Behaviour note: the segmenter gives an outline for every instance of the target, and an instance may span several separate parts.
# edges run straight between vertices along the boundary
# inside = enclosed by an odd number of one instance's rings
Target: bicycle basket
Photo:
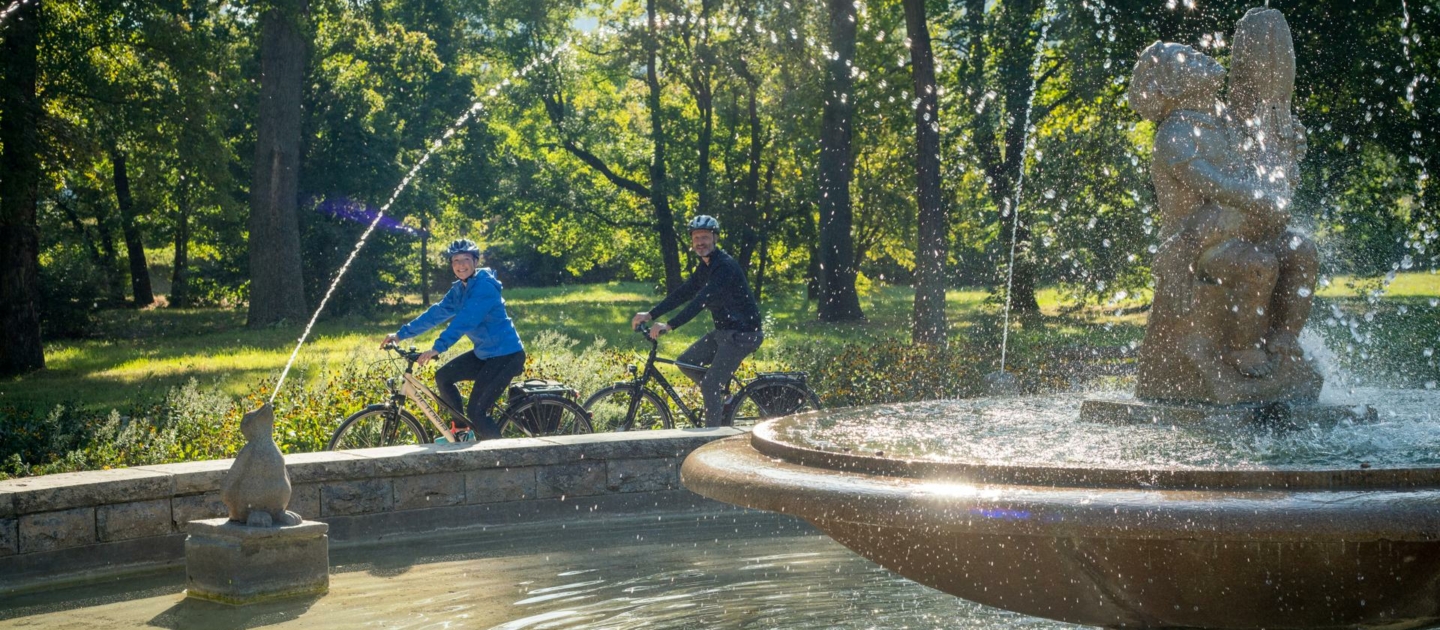
[[[529,397],[543,394],[558,395],[573,401],[578,397],[578,392],[559,381],[540,379],[527,379],[520,382],[511,384],[508,395],[512,406]],[[524,417],[514,419],[533,435],[541,435],[553,433],[559,430],[564,414],[564,408],[548,407],[531,408]]]

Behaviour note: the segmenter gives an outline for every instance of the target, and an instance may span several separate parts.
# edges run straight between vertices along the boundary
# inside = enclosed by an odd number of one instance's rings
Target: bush
[[[94,324],[93,316],[105,294],[103,279],[110,270],[97,269],[81,246],[61,242],[46,251],[40,267],[41,317],[44,338],[49,339],[81,337],[91,332]]]
[[[804,346],[782,351],[784,361],[792,368],[808,372],[810,388],[817,393],[825,407],[835,407],[975,396],[982,392],[981,375],[975,366],[988,364],[982,354],[970,346],[956,343],[943,348],[914,344],[893,339],[876,342],[857,342],[834,347]]]
[[[273,374],[255,383],[245,395],[235,398],[193,380],[169,390],[160,400],[138,401],[131,409],[102,411],[72,408],[62,405],[46,409],[0,408],[0,479],[14,477],[233,457],[244,442],[238,428],[243,413],[261,406],[269,399],[278,376]],[[356,358],[340,369],[328,369],[313,375],[291,374],[286,383],[306,383],[301,387],[288,386],[276,400],[274,439],[284,453],[322,451],[341,421],[359,409],[388,398],[386,380],[399,374],[404,366],[394,359],[367,361]],[[530,339],[525,377],[557,379],[586,394],[624,375],[622,357],[605,349],[603,339],[577,351],[578,342],[558,333],[547,332]],[[432,382],[436,362],[419,372],[422,381]]]

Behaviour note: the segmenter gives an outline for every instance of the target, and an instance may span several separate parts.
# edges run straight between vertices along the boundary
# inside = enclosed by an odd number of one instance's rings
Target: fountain
[[[1316,249],[1302,233],[1289,228],[1289,205],[1306,138],[1291,108],[1295,61],[1288,25],[1278,11],[1254,8],[1237,25],[1227,105],[1216,101],[1226,70],[1189,46],[1158,42],[1141,53],[1129,93],[1131,108],[1157,125],[1152,173],[1163,222],[1155,295],[1133,395],[1091,400],[1070,396],[945,401],[810,414],[771,421],[748,435],[715,442],[691,454],[681,470],[685,486],[709,498],[804,518],[849,548],[905,577],[975,602],[1049,619],[1107,627],[1184,628],[1416,628],[1440,625],[1440,472],[1433,414],[1438,401],[1425,392],[1360,392],[1356,401],[1322,397],[1323,377],[1300,343],[1316,282]],[[1384,398],[1384,410],[1363,403]]]
[[[220,495],[228,510],[228,518],[195,520],[188,524],[185,542],[187,597],[239,606],[289,597],[325,594],[329,587],[328,524],[304,519],[288,509],[293,490],[283,456],[273,439],[273,410],[269,403],[244,415],[240,427],[247,440],[226,476]]]

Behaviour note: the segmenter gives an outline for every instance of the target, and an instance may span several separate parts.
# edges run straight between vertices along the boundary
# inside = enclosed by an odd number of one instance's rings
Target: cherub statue
[[[1286,28],[1283,47],[1243,22],[1235,40],[1247,42],[1244,52],[1237,47],[1235,65],[1245,69],[1243,82],[1232,85],[1232,99],[1239,99],[1250,117],[1239,121],[1216,99],[1226,73],[1220,63],[1186,45],[1156,42],[1139,55],[1129,93],[1130,106],[1141,116],[1156,123],[1152,175],[1162,222],[1162,243],[1154,264],[1157,286],[1140,363],[1137,394],[1143,398],[1222,404],[1312,400],[1319,394],[1320,376],[1304,358],[1298,336],[1308,316],[1317,263],[1316,248],[1302,233],[1287,229],[1293,178],[1304,149],[1303,132],[1290,114],[1289,95],[1293,87],[1293,52],[1289,52],[1290,83],[1277,86],[1272,70],[1285,67],[1284,61],[1249,59],[1255,54],[1291,49]],[[1273,11],[1255,20],[1275,36]]]

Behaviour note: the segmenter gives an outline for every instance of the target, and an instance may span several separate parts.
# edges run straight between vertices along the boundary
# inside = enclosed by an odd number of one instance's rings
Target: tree
[[[915,95],[920,101],[914,112],[916,128],[916,174],[918,211],[917,224],[918,238],[915,261],[917,274],[914,304],[912,337],[915,343],[944,344],[947,334],[944,267],[948,253],[947,243],[948,215],[941,195],[940,172],[939,103],[930,35],[926,15],[925,0],[903,0],[910,46]]]
[[[120,212],[122,228],[129,264],[132,286],[133,305],[137,307],[148,306],[155,302],[142,238],[136,222],[136,211],[131,193],[126,154],[118,148],[111,147],[112,170],[117,203]]]
[[[285,321],[302,321],[306,313],[297,210],[299,184],[302,101],[307,43],[303,33],[308,10],[308,0],[282,0],[262,15],[260,91],[258,114],[258,133],[250,194],[249,245],[251,285],[247,326],[258,327]]]
[[[851,92],[853,83],[852,73],[856,42],[855,9],[852,0],[828,0],[831,56],[826,73],[819,167],[819,237],[820,289],[818,316],[823,321],[852,321],[864,318],[856,289],[857,272],[852,233],[853,221],[850,193],[854,164],[851,145],[853,108]]]
[[[37,58],[44,13],[42,0],[31,0],[8,18],[0,43],[0,323],[5,331],[4,343],[0,345],[0,376],[16,375],[45,367],[39,311],[39,238],[36,217],[41,168],[39,131],[42,110],[37,91],[38,67]]]

